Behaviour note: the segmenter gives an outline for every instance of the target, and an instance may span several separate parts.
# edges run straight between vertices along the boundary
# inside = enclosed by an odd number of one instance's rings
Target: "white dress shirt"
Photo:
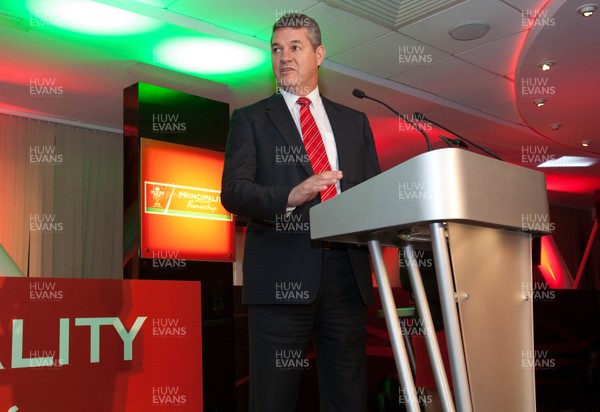
[[[336,142],[333,133],[331,126],[320,95],[318,86],[305,97],[310,99],[311,103],[309,107],[322,137],[329,162],[332,170],[339,170]],[[300,107],[297,103],[299,96],[290,93],[284,90],[279,89],[293,118],[297,128],[302,137],[302,133],[300,124]],[[337,193],[341,192],[339,180],[336,184]]]

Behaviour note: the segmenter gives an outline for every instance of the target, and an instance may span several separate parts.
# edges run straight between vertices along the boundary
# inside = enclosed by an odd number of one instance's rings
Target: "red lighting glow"
[[[566,266],[552,235],[541,237],[541,256],[540,263],[538,267],[542,275],[551,289],[560,289],[571,288],[573,281],[570,272]]]

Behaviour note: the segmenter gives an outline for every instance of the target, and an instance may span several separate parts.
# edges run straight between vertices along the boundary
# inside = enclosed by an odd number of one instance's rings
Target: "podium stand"
[[[550,229],[545,179],[542,173],[455,148],[425,152],[311,209],[310,214],[311,238],[368,245],[370,251],[404,397],[409,411],[420,411],[418,399],[381,250],[381,245],[401,247],[406,257],[414,257],[414,242],[430,242],[433,252],[450,362],[453,386],[451,391],[443,364],[418,266],[414,261],[407,265],[418,314],[424,328],[426,344],[444,411],[535,411],[535,355],[533,344],[531,233],[546,234]]]

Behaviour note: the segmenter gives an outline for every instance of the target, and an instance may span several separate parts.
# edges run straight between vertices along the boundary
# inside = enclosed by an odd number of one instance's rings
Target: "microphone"
[[[468,145],[463,141],[457,138],[455,139],[447,137],[443,135],[439,135],[439,138],[443,141],[450,147],[461,147],[467,149],[468,149]]]
[[[381,104],[387,108],[396,115],[412,126],[421,133],[424,137],[426,141],[427,145],[427,150],[430,151],[432,150],[432,146],[429,138],[425,131],[417,125],[410,121],[405,116],[401,114],[384,102],[366,95],[363,91],[358,89],[354,89],[352,93],[355,97],[362,99],[362,98],[366,98],[374,101]]]
[[[486,148],[479,145],[473,142],[444,126],[428,118],[423,114],[418,112],[414,112],[413,116],[420,121],[425,120],[458,137],[458,139],[464,143],[470,144],[475,147],[489,155],[499,160],[503,160],[499,156],[495,154]],[[467,147],[466,145],[460,147]],[[439,137],[442,138],[442,136]]]

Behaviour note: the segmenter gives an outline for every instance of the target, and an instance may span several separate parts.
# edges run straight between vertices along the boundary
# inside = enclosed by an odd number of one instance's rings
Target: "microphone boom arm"
[[[427,143],[427,150],[430,151],[432,150],[431,142],[428,136],[423,129],[409,120],[403,115],[384,102],[374,98],[367,95],[362,91],[358,89],[354,89],[352,94],[356,97],[361,98],[366,98],[379,103],[384,106],[396,115],[419,131],[424,137]]]
[[[503,160],[499,156],[495,154],[486,148],[479,145],[455,132],[444,126],[428,118],[424,114],[416,112],[418,113],[414,113],[414,117],[418,119],[427,121],[440,128],[456,136],[461,140],[475,147],[498,160]]]

